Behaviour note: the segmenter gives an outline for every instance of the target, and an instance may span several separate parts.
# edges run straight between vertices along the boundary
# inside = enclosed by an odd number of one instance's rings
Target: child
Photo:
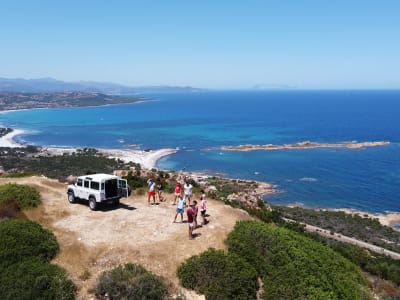
[[[176,219],[179,213],[181,216],[181,221],[183,224],[183,216],[185,204],[185,200],[180,196],[179,195],[178,202],[176,212],[176,213],[173,223],[177,222],[176,221]]]
[[[201,215],[203,220],[201,225],[204,225],[208,223],[208,220],[206,218],[206,196],[203,189],[202,191],[201,189],[202,194],[200,198],[201,202],[200,207]]]

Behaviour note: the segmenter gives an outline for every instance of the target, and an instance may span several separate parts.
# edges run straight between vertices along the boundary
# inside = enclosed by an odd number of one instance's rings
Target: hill
[[[0,93],[0,110],[15,110],[37,108],[49,108],[72,107],[97,106],[114,104],[129,103],[133,103],[139,101],[143,101],[144,99],[140,97],[126,96],[116,96],[108,95],[96,92],[78,92],[51,92],[29,93],[21,93],[17,92],[5,93]]]
[[[73,91],[101,93],[118,95],[123,94],[153,93],[176,92],[197,92],[203,90],[199,88],[174,86],[147,86],[135,87],[106,82],[83,81],[75,82],[67,82],[58,80],[51,78],[27,79],[14,78],[0,78],[0,92],[36,93],[45,92],[69,92]]]
[[[188,227],[186,223],[172,223],[175,213],[176,206],[171,205],[172,195],[167,194],[167,201],[157,205],[148,205],[146,197],[135,195],[121,199],[121,204],[119,208],[105,207],[99,211],[93,212],[84,204],[69,204],[66,197],[66,186],[58,181],[40,177],[13,178],[0,178],[0,184],[11,182],[33,186],[40,191],[43,204],[38,208],[24,212],[28,218],[39,223],[51,231],[56,235],[61,251],[52,262],[66,269],[78,287],[78,299],[87,299],[91,297],[88,290],[93,287],[97,277],[101,272],[126,263],[138,263],[154,273],[167,279],[175,292],[183,292],[190,299],[205,299],[186,290],[181,290],[176,273],[176,267],[186,259],[202,252],[211,247],[218,249],[225,249],[224,241],[238,220],[246,220],[251,218],[246,212],[230,207],[219,201],[208,200],[208,207],[210,223],[203,227],[195,230],[196,237],[193,241],[188,239]]]

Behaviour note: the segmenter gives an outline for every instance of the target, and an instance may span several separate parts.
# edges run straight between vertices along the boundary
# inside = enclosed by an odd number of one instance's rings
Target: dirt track
[[[195,230],[197,237],[193,240],[188,239],[188,227],[186,223],[172,223],[175,213],[176,206],[171,205],[172,195],[167,195],[167,201],[157,205],[148,205],[146,197],[133,195],[127,199],[122,198],[120,207],[107,206],[93,213],[86,204],[69,204],[66,197],[66,185],[50,179],[39,177],[30,177],[17,179],[0,179],[0,183],[13,182],[31,185],[40,191],[43,203],[39,208],[25,213],[28,217],[54,232],[57,237],[61,250],[54,262],[67,270],[78,287],[78,299],[90,299],[94,297],[87,292],[93,287],[98,275],[103,271],[128,262],[139,263],[156,274],[165,277],[175,293],[185,293],[188,299],[205,299],[181,288],[175,273],[178,265],[187,258],[203,251],[210,247],[225,249],[223,242],[237,220],[250,219],[246,212],[227,206],[220,202],[209,200],[208,205],[210,223],[203,227]]]

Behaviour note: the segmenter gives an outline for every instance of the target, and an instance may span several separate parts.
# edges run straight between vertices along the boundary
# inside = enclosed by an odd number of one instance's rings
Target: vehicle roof
[[[77,178],[84,179],[88,179],[96,181],[100,181],[106,179],[120,179],[120,177],[115,175],[100,173],[98,174],[92,174],[80,176]]]

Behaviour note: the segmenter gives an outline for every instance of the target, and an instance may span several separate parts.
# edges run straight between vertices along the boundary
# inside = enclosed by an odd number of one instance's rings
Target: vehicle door
[[[84,185],[82,191],[82,199],[84,199],[88,200],[90,192],[90,180],[86,179],[85,178],[83,183]]]
[[[76,183],[75,186],[75,197],[82,198],[83,196],[83,180],[82,178],[78,178]]]
[[[127,180],[123,179],[118,179],[118,189],[120,196],[124,197],[128,197],[129,195],[129,187],[127,183]]]

